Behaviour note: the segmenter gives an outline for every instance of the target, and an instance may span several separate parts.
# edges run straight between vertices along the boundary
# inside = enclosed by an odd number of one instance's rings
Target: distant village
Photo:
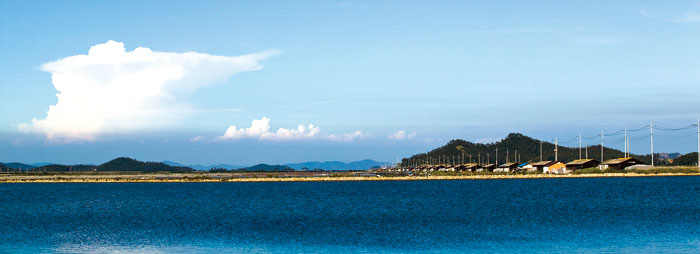
[[[409,166],[399,166],[389,169],[389,171],[404,172],[423,171],[421,172],[440,171],[479,172],[537,172],[547,174],[569,174],[581,169],[592,168],[597,168],[602,170],[611,169],[619,170],[624,169],[628,170],[633,169],[646,169],[654,167],[652,166],[643,164],[640,160],[630,157],[622,158],[610,159],[603,162],[593,159],[578,159],[566,163],[558,161],[542,161],[531,163],[514,163],[510,162],[498,165],[496,164],[480,164],[476,163],[456,164],[425,164]]]

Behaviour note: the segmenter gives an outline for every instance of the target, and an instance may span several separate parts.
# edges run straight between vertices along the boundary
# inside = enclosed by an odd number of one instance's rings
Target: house
[[[643,164],[644,163],[640,161],[631,157],[626,157],[628,158],[623,158],[613,159],[607,160],[599,165],[599,168],[603,170],[608,168],[613,169],[624,169],[630,166],[639,164]]]
[[[543,169],[543,173],[560,174],[572,173],[570,172],[572,171],[568,171],[565,164],[561,162],[555,162],[555,163]]]
[[[530,169],[535,168],[529,163],[521,163],[521,164],[517,166],[517,170],[520,171],[530,171]]]
[[[455,169],[458,171],[463,171],[472,172],[476,171],[477,165],[478,164],[463,164],[455,166]]]
[[[534,167],[535,170],[539,172],[543,172],[548,171],[550,166],[555,164],[558,162],[556,161],[542,161],[534,163],[530,164]]]
[[[587,168],[596,167],[600,164],[600,162],[594,159],[578,159],[580,160],[575,160],[568,163],[566,163],[566,167],[567,171],[571,171],[572,172],[576,170]]]
[[[479,165],[478,169],[477,167],[477,172],[479,172],[484,171],[489,172],[493,171],[496,167],[496,165],[494,164],[487,164],[483,165]]]
[[[515,170],[517,168],[518,164],[516,163],[506,163],[499,166],[499,167],[494,170],[494,172],[511,172]]]

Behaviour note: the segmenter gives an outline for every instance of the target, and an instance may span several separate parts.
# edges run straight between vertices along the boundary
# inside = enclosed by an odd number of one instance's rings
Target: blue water
[[[557,252],[700,252],[700,177],[651,177],[647,178],[619,178],[429,181],[236,183],[96,183],[0,184],[0,252],[117,253],[335,252]]]

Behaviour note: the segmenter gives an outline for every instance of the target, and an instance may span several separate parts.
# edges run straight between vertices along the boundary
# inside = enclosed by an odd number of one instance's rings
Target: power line
[[[667,131],[679,131],[681,130],[692,129],[696,127],[695,123],[687,126],[678,128],[669,128],[656,125],[655,124],[654,129],[658,130]]]
[[[628,129],[628,131],[633,131],[633,132],[646,130],[647,129],[649,128],[649,125],[648,125],[635,129]]]

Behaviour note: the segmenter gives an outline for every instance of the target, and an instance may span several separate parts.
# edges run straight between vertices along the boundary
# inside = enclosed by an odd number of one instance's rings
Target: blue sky
[[[170,160],[185,163],[279,163],[312,160],[356,160],[366,158],[389,161],[436,147],[455,137],[475,141],[495,141],[514,131],[545,140],[574,138],[579,132],[589,136],[626,127],[635,128],[654,122],[665,127],[680,127],[695,123],[700,110],[700,1],[539,1],[517,2],[473,1],[373,1],[360,2],[309,1],[251,2],[209,1],[76,1],[54,2],[1,1],[0,12],[0,161],[98,163],[121,155],[146,160]],[[158,100],[145,96],[144,101],[158,104],[107,113],[101,111],[120,107],[103,102],[87,114],[77,107],[64,111],[69,117],[47,116],[49,106],[57,104],[57,89],[45,64],[53,61],[55,73],[65,70],[69,56],[86,55],[92,47],[110,42],[122,43],[127,54],[140,46],[178,58],[185,52],[196,52],[215,65],[215,57],[239,57],[274,52],[254,61],[259,67],[226,65],[238,71],[207,72],[217,66],[183,72],[220,75],[216,81],[193,79],[191,86],[168,94],[168,99]],[[698,148],[691,129],[684,132],[658,133],[654,150],[689,152]],[[96,117],[103,120],[92,129],[66,134],[65,122],[94,124]],[[642,133],[634,133],[641,137],[631,143],[632,152],[649,153],[649,145]],[[250,121],[269,118],[269,133],[256,134]],[[167,107],[179,113],[158,113],[137,119],[134,114]],[[140,83],[135,83],[129,93],[141,94]],[[89,96],[91,89],[79,89],[77,96]],[[32,119],[45,119],[45,124],[32,124]],[[278,136],[280,127],[291,132]],[[294,133],[300,124],[306,129]]]

